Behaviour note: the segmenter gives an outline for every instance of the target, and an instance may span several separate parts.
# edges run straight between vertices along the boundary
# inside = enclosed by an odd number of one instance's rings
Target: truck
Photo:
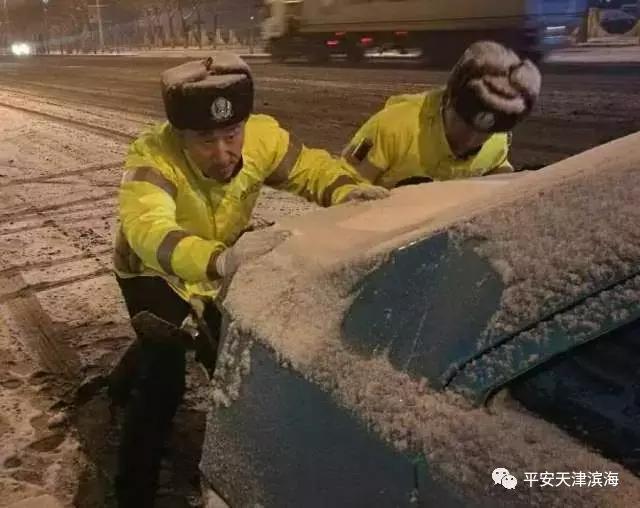
[[[455,61],[469,44],[478,40],[495,40],[505,44],[524,56],[538,60],[553,48],[568,43],[571,34],[587,11],[587,0],[450,0],[446,1],[426,0],[266,0],[263,35],[273,59],[277,61],[303,57],[315,62],[327,61],[334,55],[341,55],[353,62],[360,62],[370,50],[383,50],[391,49],[406,52],[411,49],[419,49],[422,59],[431,64],[449,64]]]

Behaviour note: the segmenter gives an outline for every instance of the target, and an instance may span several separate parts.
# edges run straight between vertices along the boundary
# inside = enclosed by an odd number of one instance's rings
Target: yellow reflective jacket
[[[324,150],[310,149],[299,144],[270,116],[253,114],[246,122],[242,169],[231,181],[224,183],[207,177],[191,163],[183,148],[177,132],[167,123],[155,126],[132,143],[127,156],[119,196],[120,228],[116,236],[114,263],[116,272],[122,277],[147,275],[164,277],[177,293],[187,301],[194,297],[215,297],[221,284],[215,271],[215,257],[236,241],[248,225],[261,188],[267,179],[284,174],[289,175],[274,186],[300,195],[323,206],[328,206],[342,202],[350,191],[362,185],[341,168],[340,162]]]
[[[383,109],[370,118],[359,130],[343,152],[342,162],[345,168],[354,171],[365,180],[391,189],[409,178],[425,177],[438,181],[485,175],[498,168],[510,168],[508,157],[510,134],[494,134],[486,141],[478,153],[466,159],[458,159],[450,149],[445,133],[441,111],[444,90],[440,89],[429,93],[395,96],[390,98]]]

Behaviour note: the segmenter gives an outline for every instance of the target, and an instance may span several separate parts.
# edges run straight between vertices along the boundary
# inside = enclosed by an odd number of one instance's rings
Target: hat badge
[[[485,131],[489,130],[495,126],[496,120],[495,116],[493,113],[485,111],[486,112],[481,112],[476,115],[474,119],[474,124],[477,128]]]
[[[214,120],[219,121],[224,121],[230,119],[233,115],[233,107],[231,102],[227,98],[223,97],[217,97],[213,102],[211,106],[211,114]]]

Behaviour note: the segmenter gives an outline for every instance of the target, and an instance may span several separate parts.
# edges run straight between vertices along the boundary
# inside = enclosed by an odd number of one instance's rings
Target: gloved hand
[[[351,202],[356,202],[383,199],[390,196],[390,191],[383,187],[371,185],[372,186],[360,186],[349,192],[343,200],[342,203]]]
[[[271,227],[263,230],[242,235],[238,241],[231,247],[225,250],[216,258],[215,267],[218,274],[223,278],[228,279],[236,272],[241,265],[266,254],[272,250],[290,236],[290,232],[281,230],[273,230]]]

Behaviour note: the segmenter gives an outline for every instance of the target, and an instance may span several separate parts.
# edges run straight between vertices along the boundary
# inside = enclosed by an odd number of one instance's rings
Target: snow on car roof
[[[291,230],[294,236],[273,252],[239,271],[223,302],[237,331],[267,344],[282,361],[332,394],[338,403],[354,412],[376,433],[402,450],[422,451],[441,474],[471,494],[490,496],[505,502],[523,502],[546,505],[562,502],[571,506],[640,506],[640,479],[569,437],[561,430],[523,410],[512,399],[499,397],[491,408],[472,408],[461,396],[433,391],[423,379],[415,379],[393,367],[383,352],[369,359],[355,353],[341,338],[341,320],[352,301],[354,284],[384,260],[390,250],[453,226],[461,234],[481,239],[480,253],[492,261],[508,286],[499,309],[487,329],[487,336],[514,329],[524,317],[532,319],[544,312],[547,302],[565,295],[581,294],[616,271],[625,272],[640,259],[640,167],[640,133],[571,158],[542,171],[490,189],[487,182],[430,185],[397,191],[388,202],[339,207],[296,219],[283,220],[279,227]],[[617,471],[621,480],[615,490],[591,489],[586,497],[581,489],[526,489],[496,493],[488,479],[493,468],[506,466],[522,475],[524,471]],[[371,223],[377,215],[381,224]]]

